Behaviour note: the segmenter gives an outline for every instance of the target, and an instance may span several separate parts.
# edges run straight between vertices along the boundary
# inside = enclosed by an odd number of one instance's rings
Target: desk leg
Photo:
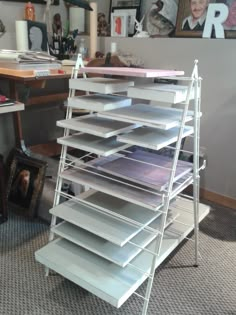
[[[20,112],[15,112],[13,113],[14,123],[15,139],[15,143],[16,147],[21,149],[24,153],[28,155],[29,153],[26,148],[25,143],[23,137],[22,127],[21,118]],[[10,98],[14,99],[19,102],[19,98],[16,86],[16,82],[12,80],[10,80]]]
[[[7,220],[8,213],[7,204],[7,197],[6,188],[5,173],[4,169],[3,160],[2,156],[0,156],[0,223],[2,223]]]

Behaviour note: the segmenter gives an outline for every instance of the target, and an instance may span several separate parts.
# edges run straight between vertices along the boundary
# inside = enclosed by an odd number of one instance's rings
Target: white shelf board
[[[150,244],[155,238],[155,234],[144,229],[132,238],[132,242],[138,246],[128,243],[121,247],[114,244],[109,241],[97,236],[96,235],[67,222],[64,221],[51,229],[54,233],[61,237],[66,239],[100,256],[121,267],[125,267],[129,263],[143,250],[139,248],[140,247],[145,247]],[[170,212],[167,222],[167,227],[171,224],[178,215],[177,209]],[[159,217],[154,221],[152,222],[151,227],[159,230],[160,220]]]
[[[173,159],[162,155],[145,151],[138,150],[125,156],[127,157],[122,157],[111,160],[104,158],[99,158],[92,161],[91,164],[100,170],[106,173],[146,186],[156,190],[163,191],[168,185],[172,167]],[[177,165],[175,173],[174,182],[178,181],[181,178],[192,171],[194,165],[190,162],[178,160]]]
[[[183,110],[172,108],[166,108],[148,105],[149,104],[138,104],[127,107],[98,113],[99,118],[100,117],[113,119],[115,120],[138,124],[161,129],[167,130],[171,128],[179,126],[181,119]],[[186,118],[185,122],[190,122],[193,118],[193,112],[189,111]]]
[[[107,302],[116,307],[120,307],[146,279],[147,274],[150,270],[152,255],[144,251],[137,256],[131,263],[145,272],[144,275],[129,265],[122,268],[70,242],[63,239],[58,239],[50,243],[35,253],[36,260],[53,270]],[[193,229],[193,203],[189,201],[176,200],[176,204],[182,204],[190,210],[182,210],[177,220],[186,224],[182,224],[175,222],[168,227],[165,232],[161,249],[160,255],[157,260],[156,267],[160,265],[178,245]],[[209,213],[209,207],[200,203],[199,214],[199,222]],[[149,250],[153,250],[155,242],[152,242],[148,247]]]
[[[124,122],[120,122],[109,119],[98,117],[95,115],[87,115],[85,116],[79,117],[57,121],[57,126],[64,128],[72,129],[73,130],[82,132],[105,138],[108,138],[116,135],[122,132],[128,131],[132,129],[137,127],[137,125]]]
[[[134,187],[122,182],[116,182],[110,174],[110,178],[104,178],[99,172],[94,169],[86,168],[82,170],[68,169],[58,175],[67,180],[86,186],[113,196],[141,206],[151,210],[156,211],[162,206],[162,199],[160,195],[153,193],[149,191],[145,191],[138,188],[138,184]],[[87,172],[92,171],[93,173]]]
[[[150,84],[138,85],[133,87],[129,87],[128,92],[128,97],[149,100],[161,102],[165,102],[173,104],[180,103],[186,101],[188,89],[188,86],[169,84],[158,84],[152,83],[154,84]],[[190,99],[191,101],[194,97],[194,89],[192,89],[190,93]]]
[[[146,226],[151,223],[154,219],[160,215],[160,213],[152,214],[147,210],[145,209],[113,197],[109,197],[104,200],[102,204],[104,209],[111,209],[117,217],[109,216],[99,209],[96,210],[93,205],[86,204],[71,200],[65,202],[51,209],[50,213],[68,222],[84,229],[94,234],[119,246],[123,246],[136,235],[141,231],[142,227]],[[98,200],[102,197],[107,198],[105,194],[96,194],[93,190],[90,194],[86,194],[80,198],[89,202],[90,195],[94,195],[92,199]],[[139,226],[124,221],[124,220],[119,219],[117,215],[123,215],[139,222],[143,224]]]
[[[20,111],[24,110],[25,108],[24,104],[19,102],[15,102],[17,103],[13,105],[0,106],[0,114],[4,114],[13,112]]]
[[[60,144],[90,152],[96,154],[104,156],[107,156],[115,153],[121,150],[127,149],[131,145],[124,143],[116,141],[116,137],[107,138],[103,138],[88,134],[74,134],[71,136],[64,137],[56,139],[58,140],[56,141]]]
[[[83,67],[79,69],[79,73],[91,73],[104,74],[113,75],[124,76],[137,77],[152,78],[159,77],[163,77],[177,76],[184,75],[184,71],[169,70],[157,69],[134,68],[132,68],[134,67]]]
[[[72,89],[81,90],[85,91],[90,92],[105,94],[112,94],[127,91],[128,87],[133,86],[135,82],[121,79],[117,79],[98,77],[92,77],[90,78],[74,79],[70,79],[69,82],[69,88]]]
[[[78,109],[83,109],[97,112],[102,111],[110,110],[123,107],[130,106],[132,102],[130,98],[112,95],[111,95],[92,94],[94,95],[77,96],[69,98],[68,99],[68,106]]]
[[[167,130],[163,130],[149,127],[139,127],[130,132],[125,133],[117,136],[117,140],[132,145],[136,145],[147,148],[155,150],[159,150],[177,141],[178,137],[179,128],[178,127]],[[193,127],[189,126],[186,126],[183,134],[183,138],[193,134]]]

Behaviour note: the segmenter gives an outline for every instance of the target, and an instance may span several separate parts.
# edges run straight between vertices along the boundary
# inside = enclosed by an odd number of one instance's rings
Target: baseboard
[[[231,208],[236,210],[236,199],[234,199],[230,197],[221,195],[214,192],[208,191],[202,188],[200,190],[200,198],[203,199],[208,200],[220,205]]]

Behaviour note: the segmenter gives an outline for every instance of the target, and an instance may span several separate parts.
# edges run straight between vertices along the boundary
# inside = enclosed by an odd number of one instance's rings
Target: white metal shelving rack
[[[144,300],[142,315],[147,314],[148,306],[155,270],[194,228],[195,235],[195,265],[198,265],[198,223],[209,213],[209,207],[199,203],[199,147],[201,80],[198,75],[196,61],[191,77],[179,77],[188,85],[167,86],[152,84],[139,87],[134,85],[133,81],[107,78],[89,78],[77,79],[77,72],[87,73],[88,68],[82,68],[79,58],[74,75],[70,81],[70,91],[66,119],[58,122],[58,126],[65,128],[64,137],[57,141],[62,144],[62,150],[54,202],[54,206],[51,210],[52,220],[49,244],[36,252],[36,259],[47,267],[47,274],[50,268],[118,308],[134,293]],[[113,74],[144,77],[161,77],[183,75],[182,72],[173,71],[121,68],[89,68],[89,73]],[[193,135],[194,149],[194,163],[180,161],[181,139]],[[166,108],[148,105],[131,105],[131,97],[173,103],[182,103],[182,109]],[[69,196],[61,191],[63,179],[86,186],[86,191],[75,197]],[[88,151],[89,162],[85,163],[83,159],[68,161],[66,154],[68,146]],[[167,147],[174,151],[173,159],[143,149],[141,147],[156,150]],[[97,112],[78,118],[72,118],[72,108],[82,108]],[[141,296],[134,291],[148,278],[145,296]],[[180,193],[190,184],[194,186],[192,199]],[[90,94],[80,97],[75,97],[76,88],[99,94]],[[59,204],[61,195],[69,197],[69,201]],[[193,100],[193,111],[189,109],[190,100]],[[128,91],[125,97],[116,93]],[[188,121],[193,121],[193,126],[185,125]],[[131,150],[131,146],[137,146],[141,149]],[[64,220],[57,225],[57,217]],[[175,148],[169,146],[176,142]],[[70,134],[71,130],[77,133]]]

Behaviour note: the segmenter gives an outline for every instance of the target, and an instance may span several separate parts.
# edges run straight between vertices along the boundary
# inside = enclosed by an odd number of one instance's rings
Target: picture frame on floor
[[[33,218],[37,217],[37,210],[41,196],[43,188],[46,173],[47,163],[44,161],[30,157],[18,151],[14,151],[11,159],[9,163],[9,170],[7,188],[7,193],[9,205],[11,207],[19,213]]]

